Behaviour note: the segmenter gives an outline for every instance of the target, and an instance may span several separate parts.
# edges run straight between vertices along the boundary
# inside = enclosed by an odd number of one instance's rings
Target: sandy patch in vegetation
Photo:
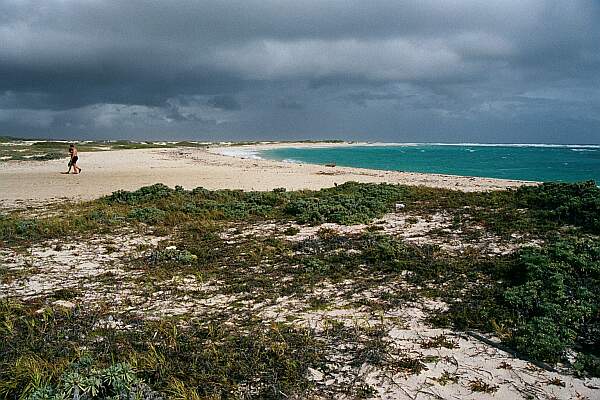
[[[80,241],[74,240],[53,240],[24,249],[5,249],[0,254],[4,276],[0,285],[0,297],[17,297],[24,300],[40,297],[52,296],[61,291],[68,293],[68,297],[89,303],[100,301],[99,293],[115,299],[122,290],[121,283],[136,274],[121,268],[126,259],[139,256],[147,246],[154,246],[164,238],[140,235],[130,231],[123,231],[116,235],[100,236]],[[111,283],[116,282],[117,286],[104,284],[105,278],[110,278]]]
[[[522,247],[529,246],[538,246],[543,242],[539,239],[529,237],[525,235],[513,234],[508,238],[503,238],[478,225],[470,226],[470,232],[464,232],[461,227],[453,227],[453,218],[451,214],[443,212],[426,215],[411,213],[397,212],[388,214],[370,224],[343,225],[334,223],[325,223],[314,226],[294,223],[268,222],[263,222],[251,225],[238,226],[234,225],[221,232],[220,237],[228,243],[234,243],[239,240],[255,237],[274,237],[285,238],[290,241],[299,242],[316,236],[321,232],[331,231],[337,235],[357,235],[370,231],[376,233],[391,235],[402,238],[406,242],[418,245],[436,245],[449,253],[456,254],[476,250],[488,255],[509,254]]]

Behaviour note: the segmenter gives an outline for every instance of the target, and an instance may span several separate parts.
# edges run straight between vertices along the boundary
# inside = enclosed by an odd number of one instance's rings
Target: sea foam
[[[258,160],[263,158],[258,154],[258,151],[249,149],[229,148],[225,149],[222,149],[218,151],[219,154],[227,156],[239,158],[254,159]]]

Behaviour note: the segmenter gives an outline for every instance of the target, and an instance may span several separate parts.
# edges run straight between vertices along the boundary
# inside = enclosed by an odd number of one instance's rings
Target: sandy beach
[[[291,190],[302,189],[319,189],[348,181],[367,182],[383,182],[446,188],[468,191],[498,190],[530,183],[522,181],[374,170],[354,168],[285,163],[248,157],[254,151],[275,147],[324,146],[353,145],[345,144],[270,143],[257,145],[203,148],[147,149],[107,151],[80,153],[80,165],[83,169],[81,175],[65,175],[67,159],[38,162],[14,161],[0,163],[0,204],[1,208],[22,207],[66,200],[74,201],[94,199],[117,190],[134,190],[140,187],[160,182],[172,187],[178,185],[190,189],[201,186],[210,189],[270,190],[281,187]]]

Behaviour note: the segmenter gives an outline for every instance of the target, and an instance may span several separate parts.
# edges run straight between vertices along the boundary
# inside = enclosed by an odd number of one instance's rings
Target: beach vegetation
[[[391,320],[385,313],[428,300],[444,303],[448,307],[428,311],[427,321],[436,327],[493,334],[520,357],[550,363],[564,362],[578,375],[599,375],[600,247],[597,234],[599,191],[593,184],[548,184],[498,192],[475,193],[387,184],[348,183],[317,191],[287,191],[253,192],[173,188],[158,183],[135,191],[119,191],[97,200],[66,206],[54,205],[36,215],[20,211],[5,212],[0,220],[0,245],[16,254],[27,254],[33,246],[51,246],[56,253],[64,250],[66,241],[101,240],[119,268],[89,278],[81,285],[58,287],[25,300],[15,296],[0,298],[0,398],[61,398],[79,391],[81,398],[131,398],[300,398],[314,391],[328,397],[360,393],[371,396],[375,391],[357,372],[368,365],[393,373],[420,374],[439,356],[420,357],[393,347],[388,337]],[[449,225],[428,232],[435,240],[413,243],[398,233],[390,233],[384,218],[398,214],[408,220],[409,228],[443,215]],[[303,314],[341,310],[366,314],[367,324],[323,318],[317,330],[293,322]],[[320,380],[309,379],[313,369],[325,375],[332,373],[331,359],[349,366],[350,383],[324,387]],[[421,349],[456,349],[459,343],[449,334],[436,334],[417,343]],[[19,269],[0,269],[0,283],[8,285],[35,272],[26,265]],[[163,238],[158,242],[145,241],[126,251],[116,247],[122,237],[137,234]],[[511,251],[490,253],[476,245],[489,236]],[[102,284],[109,288],[107,299],[81,306],[91,287],[101,295]],[[468,384],[473,392],[494,393],[498,387],[488,382],[474,380]],[[459,237],[465,245],[451,251],[446,244]],[[439,378],[440,384],[456,382],[456,377],[446,373]],[[359,224],[345,234],[331,226]],[[283,312],[276,308],[283,302],[284,317],[276,319],[266,316]],[[74,303],[72,308],[56,306],[57,301]],[[116,295],[114,287],[130,289]],[[394,326],[404,326],[401,319],[393,321]],[[395,203],[407,205],[397,212]],[[168,315],[169,308],[183,310]],[[332,225],[314,229],[326,221]]]
[[[3,324],[0,330],[0,396],[7,398],[73,398],[74,392],[79,392],[79,398],[142,398],[146,399],[163,398],[151,386],[168,395],[187,393],[202,398],[227,398],[231,397],[276,398],[302,393],[311,384],[305,379],[308,366],[321,367],[320,345],[309,331],[280,324],[264,327],[250,321],[243,332],[215,325],[203,326],[192,322],[184,330],[167,321],[159,322],[133,320],[127,321],[137,329],[130,331],[114,331],[98,323],[108,317],[99,312],[77,309],[66,312],[46,308],[42,313],[35,312],[33,305],[3,301],[0,306]]]
[[[600,190],[595,181],[588,181],[574,184],[562,183],[547,183],[534,187],[522,187],[517,190],[520,205],[532,210],[541,219],[547,219],[555,221],[561,224],[572,224],[594,233],[600,233]]]
[[[592,363],[598,358],[600,323],[598,312],[600,307],[600,248],[597,241],[586,239],[559,239],[542,248],[525,248],[514,255],[474,269],[481,271],[482,276],[461,299],[446,298],[452,306],[444,314],[452,325],[462,329],[478,329],[495,332],[499,337],[522,355],[552,363],[566,360],[567,350],[574,349],[581,351],[583,357]]]

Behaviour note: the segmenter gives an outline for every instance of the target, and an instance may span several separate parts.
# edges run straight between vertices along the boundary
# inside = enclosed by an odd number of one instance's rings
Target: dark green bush
[[[174,190],[163,184],[159,183],[153,185],[144,187],[132,192],[121,190],[114,192],[110,195],[105,197],[103,200],[110,204],[119,203],[123,203],[133,205],[146,202],[159,200],[172,195]]]
[[[439,321],[443,326],[447,317],[454,326],[463,329],[493,330],[508,344],[522,354],[534,359],[553,363],[566,360],[567,351],[574,349],[579,355],[578,368],[598,376],[597,362],[600,352],[600,243],[590,239],[563,238],[553,241],[540,248],[524,248],[515,255],[485,262],[481,261],[473,264],[470,269],[481,274],[478,279],[467,277],[469,290],[464,298],[456,299],[450,296],[445,299],[451,303],[450,311],[443,313]]]
[[[587,337],[586,332],[600,329],[600,245],[590,240],[569,241],[563,240],[552,244],[543,249],[528,249],[521,252],[513,271],[513,279],[504,294],[505,305],[512,310],[514,317],[514,329],[510,342],[521,352],[543,360],[555,362],[561,359],[567,349],[577,345],[585,350],[593,348],[600,349],[600,337]]]
[[[522,206],[535,210],[541,217],[545,217],[561,223],[566,223],[580,226],[589,231],[600,234],[600,189],[593,180],[576,184],[562,183],[545,183],[541,185],[532,187],[522,187],[517,190],[518,203]]]
[[[148,262],[152,264],[166,261],[169,262],[173,262],[183,264],[188,264],[195,261],[199,258],[187,250],[178,250],[174,248],[168,248],[164,249],[159,249],[152,251],[148,258]]]
[[[17,234],[22,235],[27,235],[33,231],[37,229],[38,225],[36,220],[29,220],[25,219],[27,220],[20,220],[16,221],[15,226],[15,230]]]
[[[136,220],[141,222],[150,223],[155,223],[159,222],[163,220],[166,214],[166,212],[162,210],[152,207],[145,207],[143,208],[136,208],[132,210],[128,213],[128,217]]]
[[[404,186],[381,184],[362,184],[354,182],[348,182],[333,188],[323,189],[317,192],[311,192],[293,197],[284,209],[285,213],[294,217],[298,222],[316,225],[326,222],[345,224],[368,223],[374,218],[380,217],[386,213],[392,211],[394,203],[402,199],[408,194],[409,189]]]
[[[173,189],[161,184],[144,187],[134,192],[118,191],[109,196],[105,197],[103,201],[109,204],[147,205],[166,212],[179,211],[216,219],[241,220],[249,218],[275,218],[291,214],[299,223],[319,224],[325,222],[333,222],[343,224],[366,223],[392,210],[394,202],[399,200],[410,191],[404,186],[381,184],[359,184],[352,181],[336,187],[318,191],[294,192],[289,193],[281,189],[276,189],[270,192],[245,192],[238,190],[227,190],[209,191],[203,188],[197,188],[191,191],[186,191],[181,187]]]
[[[43,161],[52,160],[56,159],[67,158],[67,157],[64,153],[50,152],[48,153],[39,155],[35,155],[29,159],[32,159],[30,160]]]
[[[600,377],[600,357],[592,354],[580,353],[575,360],[574,367],[578,375],[584,375],[588,373],[593,376]]]

